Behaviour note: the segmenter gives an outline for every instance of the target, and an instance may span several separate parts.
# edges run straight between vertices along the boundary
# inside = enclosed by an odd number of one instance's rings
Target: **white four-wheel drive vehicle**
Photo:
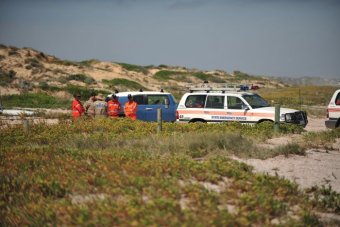
[[[177,110],[177,121],[188,122],[216,122],[235,121],[243,123],[260,123],[266,121],[275,121],[275,107],[270,107],[266,101],[257,94],[246,92],[233,90],[226,88],[217,88],[207,87],[205,88],[199,88],[191,89],[189,93],[184,94],[179,103]],[[280,122],[292,123],[301,125],[305,127],[308,122],[306,112],[297,110],[285,108],[280,108]]]
[[[332,128],[332,129],[336,128],[340,126],[340,89],[336,91],[335,91],[327,108],[327,116],[328,120],[325,121],[325,124],[327,128]]]

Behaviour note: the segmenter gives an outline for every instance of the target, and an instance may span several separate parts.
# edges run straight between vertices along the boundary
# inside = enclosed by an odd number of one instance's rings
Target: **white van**
[[[265,121],[269,121],[273,122],[275,119],[275,107],[270,107],[268,103],[261,97],[257,94],[241,91],[230,91],[230,89],[216,88],[209,88],[193,89],[188,93],[184,94],[179,103],[176,114],[177,116],[177,121],[184,122],[218,122],[235,121],[243,123],[260,123]],[[301,125],[304,127],[308,124],[307,114],[303,111],[285,108],[280,108],[280,122],[291,123]]]
[[[327,108],[327,116],[328,120],[325,121],[325,124],[327,128],[331,128],[332,129],[336,128],[340,126],[340,89],[335,91]]]

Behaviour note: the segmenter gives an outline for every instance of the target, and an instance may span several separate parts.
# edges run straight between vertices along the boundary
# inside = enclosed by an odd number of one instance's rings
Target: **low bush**
[[[79,66],[79,65],[78,63],[73,61],[65,60],[63,60],[57,59],[52,62],[55,64],[67,66]]]
[[[128,90],[137,90],[141,89],[146,90],[148,89],[146,88],[140,84],[134,81],[132,81],[127,79],[119,78],[115,78],[117,79],[107,80],[103,80],[103,84],[104,83],[108,85],[110,89],[115,90],[113,89],[118,89],[120,88]]]
[[[340,138],[340,128],[338,128],[336,129],[327,131],[317,132],[309,132],[304,134],[303,136],[303,140],[305,144],[306,147],[313,148],[321,148],[332,149],[332,146],[335,142],[337,138]]]
[[[146,67],[137,65],[130,64],[124,63],[116,63],[119,64],[123,68],[129,71],[132,71],[141,73],[146,74],[148,73],[148,69]]]
[[[207,81],[215,83],[225,83],[226,81],[218,77],[211,75],[203,73],[194,73],[193,76],[203,81]]]
[[[320,187],[316,186],[306,189],[305,191],[309,194],[314,205],[322,209],[326,209],[329,212],[340,214],[340,193],[334,191],[330,185],[323,185]]]
[[[92,64],[100,61],[96,60],[97,59],[89,59],[91,60],[87,60],[79,62],[78,64],[82,66],[88,67],[92,67]]]
[[[178,81],[190,83],[193,82],[191,78],[192,77],[197,78],[203,81],[207,81],[215,83],[222,83],[226,82],[222,79],[218,77],[200,72],[196,73],[185,72],[166,70],[161,70],[156,73],[155,74],[153,77],[158,80],[163,81],[173,80]]]
[[[11,50],[8,52],[8,56],[16,56],[20,55],[18,51],[16,50]]]
[[[73,85],[68,85],[66,86],[61,89],[67,92],[72,95],[76,94],[77,93],[81,94],[82,98],[82,100],[88,100],[93,90],[85,88],[85,87]],[[103,95],[108,95],[110,92],[103,90],[96,90],[97,93],[99,94],[99,93]]]
[[[233,72],[234,76],[234,77],[231,79],[236,81],[247,80],[253,80],[262,81],[266,81],[269,79],[266,79],[260,76],[249,75],[249,74],[239,71],[237,71],[237,70]]]
[[[43,90],[48,90],[49,88],[49,86],[47,82],[43,81],[42,81],[40,82],[39,83],[39,88]]]
[[[66,80],[70,81],[71,80],[79,81],[83,82],[87,84],[93,84],[97,82],[90,76],[83,74],[71,74],[73,75],[68,75],[66,78]]]
[[[154,74],[153,78],[154,78],[161,81],[167,81],[172,79],[173,80],[185,82],[192,82],[189,77],[190,76],[188,73],[184,72],[175,71],[165,70],[161,70]]]
[[[29,58],[25,59],[25,64],[29,64],[27,65],[30,66],[32,68],[44,68],[43,64],[36,58]],[[27,66],[26,68],[28,69]]]
[[[2,96],[2,100],[3,104],[6,108],[22,107],[23,108],[70,108],[71,104],[71,100],[65,100],[59,99],[53,96],[43,93],[27,93],[29,94],[11,95],[6,95]]]
[[[4,71],[0,69],[0,86],[6,86],[13,82],[15,80],[16,72],[14,70],[10,70],[9,72]]]
[[[0,131],[0,221],[1,225],[101,225],[120,226],[145,225],[232,226],[269,226],[277,223],[289,226],[301,226],[319,222],[313,213],[313,203],[308,200],[306,195],[298,190],[297,185],[287,180],[260,174],[254,174],[251,167],[225,157],[228,152],[236,154],[256,151],[252,139],[245,136],[257,137],[260,132],[267,129],[263,126],[253,127],[234,123],[228,124],[180,124],[166,123],[162,134],[156,135],[157,124],[126,119],[101,119],[89,121],[82,120],[72,123],[65,121],[55,125],[37,124],[32,126],[28,135],[19,127],[8,127]],[[298,205],[299,209],[292,209]]]
[[[306,155],[306,149],[303,147],[302,147],[295,143],[289,143],[289,144],[281,146],[277,147],[279,148],[274,149],[273,155],[272,155],[273,157],[279,155],[285,155],[283,156],[287,157],[291,154],[296,155],[302,155],[302,156]]]

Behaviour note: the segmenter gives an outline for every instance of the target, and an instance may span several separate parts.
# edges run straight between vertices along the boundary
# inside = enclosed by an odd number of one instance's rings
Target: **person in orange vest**
[[[128,96],[128,102],[125,103],[124,108],[124,112],[126,117],[132,119],[132,120],[136,120],[137,119],[136,115],[137,109],[137,104],[133,99],[132,95],[130,93]]]
[[[74,99],[72,105],[72,115],[74,120],[78,119],[80,117],[84,114],[85,110],[80,100],[81,96],[80,94],[74,94]]]
[[[111,100],[108,101],[108,106],[107,108],[108,112],[108,116],[114,118],[120,117],[119,116],[119,114],[121,110],[121,105],[119,101],[118,102],[118,97],[114,94],[112,94]]]

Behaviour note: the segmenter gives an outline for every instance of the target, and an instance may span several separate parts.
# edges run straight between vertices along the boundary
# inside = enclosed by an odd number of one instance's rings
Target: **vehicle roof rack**
[[[200,86],[192,86],[188,87],[190,92],[190,93],[197,92],[208,92],[206,93],[213,92],[220,92],[225,93],[226,91],[230,91],[237,92],[241,91],[240,89],[240,85],[232,84],[220,84],[211,86],[210,84],[205,83]]]

